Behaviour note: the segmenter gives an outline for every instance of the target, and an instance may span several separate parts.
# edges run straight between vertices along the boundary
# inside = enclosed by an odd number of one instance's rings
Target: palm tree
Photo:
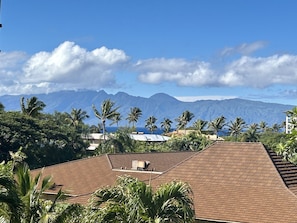
[[[161,123],[161,128],[163,129],[164,133],[168,133],[170,131],[172,122],[169,118],[164,118],[164,119]]]
[[[248,129],[244,134],[244,141],[249,142],[257,142],[259,139],[259,132],[258,134],[259,127],[257,123],[254,123],[250,125]]]
[[[40,221],[43,216],[44,210],[42,210],[41,199],[43,192],[51,187],[52,183],[50,182],[51,178],[47,177],[41,179],[41,173],[37,174],[33,179],[31,176],[30,171],[28,165],[24,163],[17,168],[16,175],[16,180],[18,192],[21,198],[23,205],[23,210],[22,218],[26,220],[26,222],[36,222]],[[36,187],[40,184],[40,188]]]
[[[78,211],[82,210],[81,206],[74,204],[61,206],[58,202],[64,198],[64,192],[60,189],[51,202],[47,202],[47,205],[44,204],[45,200],[42,197],[45,191],[52,187],[51,177],[49,176],[41,178],[42,174],[41,172],[37,174],[34,178],[31,176],[29,167],[26,163],[22,163],[22,165],[19,165],[16,171],[16,180],[17,190],[21,200],[22,207],[21,222],[44,222],[48,223],[50,222],[54,223],[63,222],[62,220],[69,218],[69,216],[76,216]]]
[[[0,101],[0,112],[3,111],[4,111],[5,107]]]
[[[21,109],[22,113],[32,117],[37,117],[44,108],[46,106],[43,101],[38,100],[38,98],[34,96],[26,100],[26,104],[24,101],[24,97],[21,97],[20,103],[21,105]]]
[[[264,132],[268,129],[268,125],[265,121],[261,121],[259,125],[260,128],[262,132]]]
[[[281,130],[282,126],[282,125],[276,123],[274,124],[273,124],[271,128],[273,132],[279,132]]]
[[[105,99],[101,105],[101,111],[98,111],[95,106],[96,105],[93,105],[93,109],[96,117],[100,120],[101,120],[103,133],[104,139],[105,141],[106,125],[106,120],[111,120],[120,113],[117,112],[117,109],[118,111],[119,107],[114,107],[115,105],[115,103],[109,99],[106,100]]]
[[[173,182],[160,186],[154,193],[151,186],[144,183],[135,178],[127,176],[122,176],[117,179],[117,184],[113,187],[108,187],[97,190],[94,194],[94,203],[95,207],[102,207],[99,210],[99,217],[98,222],[179,222],[181,223],[194,222],[194,212],[193,207],[192,192],[188,184],[181,182]]]
[[[217,138],[218,138],[218,132],[226,125],[225,122],[226,118],[223,116],[221,116],[212,121],[208,123],[208,125],[209,129],[213,131]]]
[[[133,152],[134,150],[134,141],[130,136],[130,134],[126,128],[120,128],[106,140],[105,147],[105,151],[103,152],[110,153],[118,153]]]
[[[112,123],[111,121],[110,125],[116,124],[117,126],[117,128],[119,123],[122,119],[122,117],[120,113],[117,113],[112,119]]]
[[[100,123],[99,122],[97,126],[95,125],[91,125],[89,129],[90,133],[98,133],[102,132],[102,124]]]
[[[237,138],[238,136],[242,131],[245,127],[245,122],[242,118],[238,117],[234,120],[234,122],[231,121],[229,125],[227,125],[228,127],[228,131],[229,129],[230,136],[235,136],[235,140],[237,141]]]
[[[199,119],[197,120],[193,123],[193,124],[194,129],[199,133],[197,134],[201,135],[203,130],[206,126],[208,122],[200,119]]]
[[[155,124],[157,120],[154,116],[150,116],[149,118],[145,120],[146,122],[145,128],[147,128],[152,134],[157,128],[156,124]]]
[[[128,120],[129,124],[132,123],[134,129],[135,127],[135,125],[140,117],[141,117],[142,113],[141,109],[137,107],[134,107],[130,109],[130,113],[129,113],[127,118],[125,119]]]
[[[83,109],[78,109],[72,108],[72,110],[70,114],[68,113],[66,113],[67,117],[65,119],[70,125],[75,127],[75,128],[77,131],[79,127],[83,122],[83,120],[87,119],[85,118],[89,118],[89,116],[86,111],[81,110]]]
[[[177,129],[181,129],[184,128],[186,133],[186,127],[189,122],[194,118],[194,114],[187,110],[183,112],[176,120],[178,122],[177,127]]]
[[[0,222],[22,223],[31,222],[53,223],[64,222],[68,221],[61,221],[72,216],[77,216],[77,213],[82,210],[80,206],[76,205],[68,205],[57,203],[64,197],[64,193],[60,190],[53,198],[53,201],[46,200],[42,198],[44,192],[52,186],[51,177],[47,177],[41,178],[41,173],[39,173],[34,177],[31,176],[29,167],[26,163],[22,162],[16,166],[14,165],[24,159],[21,149],[15,153],[11,153],[12,161],[4,162],[0,163]]]
[[[8,220],[3,222],[7,222],[16,223],[20,222],[22,210],[22,202],[19,196],[18,195],[17,190],[14,179],[12,177],[3,175],[1,172],[0,181],[0,189],[1,187],[0,194],[0,204],[2,204],[0,210],[0,215],[4,221],[4,219]]]

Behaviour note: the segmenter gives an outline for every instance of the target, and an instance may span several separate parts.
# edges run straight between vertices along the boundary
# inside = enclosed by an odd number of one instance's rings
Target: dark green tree
[[[44,114],[40,114],[40,117],[37,119],[30,116],[24,115],[18,112],[6,112],[0,115],[0,159],[6,161],[10,159],[9,151],[16,152],[21,147],[23,147],[23,152],[26,153],[27,157],[26,161],[31,168],[35,168],[67,161],[83,157],[86,152],[87,145],[76,131],[74,127],[68,125],[68,124],[65,120],[65,116],[57,112],[58,118],[56,115]]]
[[[120,113],[117,113],[112,119],[112,123],[111,121],[110,125],[116,124],[117,126],[118,127],[119,127],[119,123],[122,119],[122,117]]]
[[[215,132],[214,133],[217,137],[218,139],[218,134],[220,130],[222,130],[225,125],[226,125],[225,120],[226,122],[226,118],[223,116],[221,116],[212,121],[208,123],[208,127],[211,131]]]
[[[251,124],[247,130],[243,135],[243,137],[242,141],[249,142],[258,142],[259,140],[260,135],[259,134],[259,125],[256,123],[252,123],[254,124]]]
[[[23,114],[33,117],[37,117],[46,106],[45,103],[39,100],[38,99],[38,98],[34,96],[32,97],[27,99],[25,104],[24,97],[21,97],[20,103],[21,105],[21,110]]]
[[[195,215],[193,207],[192,192],[188,184],[174,181],[161,186],[153,193],[152,187],[132,177],[125,176],[118,178],[117,183],[114,187],[109,187],[101,189],[95,192],[95,201],[94,203],[95,207],[103,207],[99,212],[97,219],[98,222],[178,222],[183,223],[194,222],[194,217]]]
[[[206,127],[208,122],[200,119],[197,120],[193,123],[193,127],[198,133],[199,134],[201,135],[203,131]]]
[[[189,122],[194,118],[194,114],[187,110],[185,111],[176,119],[177,123],[177,129],[182,129],[184,128],[186,132],[186,127]]]
[[[267,122],[263,121],[262,120],[259,124],[259,128],[260,128],[262,132],[264,132],[268,129],[268,125]]]
[[[171,129],[171,127],[172,121],[168,118],[164,118],[164,119],[161,123],[161,128],[162,128],[164,133],[169,133]]]
[[[3,112],[5,110],[5,106],[0,102],[0,112]]]
[[[73,108],[70,114],[66,113],[66,117],[67,116],[65,119],[69,124],[70,125],[74,127],[78,132],[82,132],[80,131],[79,130],[81,126],[82,128],[83,122],[86,118],[89,118],[89,116],[86,111],[84,111],[81,109],[77,109]]]
[[[104,138],[105,140],[106,128],[106,121],[109,120],[113,120],[114,117],[119,115],[118,111],[119,107],[115,107],[115,102],[114,102],[109,99],[103,101],[101,105],[101,109],[100,111],[96,109],[95,105],[93,105],[93,110],[95,114],[96,117],[101,121],[102,125],[102,127]]]
[[[238,117],[235,120],[230,122],[231,123],[227,125],[228,127],[228,129],[230,136],[234,136],[236,141],[237,141],[238,137],[242,132],[245,127],[246,127],[245,122],[242,118]]]
[[[133,130],[134,128],[135,130],[135,126],[138,120],[142,115],[142,113],[141,109],[137,107],[134,107],[130,109],[130,113],[129,113],[127,118],[126,119],[128,120],[129,124],[132,123]]]
[[[145,128],[146,128],[151,132],[149,133],[154,133],[154,131],[156,131],[158,127],[157,126],[156,124],[155,124],[157,120],[156,117],[152,116],[149,117],[149,118],[144,121],[146,121]]]

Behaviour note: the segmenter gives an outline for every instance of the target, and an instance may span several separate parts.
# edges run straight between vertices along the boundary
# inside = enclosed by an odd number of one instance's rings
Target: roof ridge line
[[[107,158],[108,163],[112,171],[113,167],[111,161],[109,157],[109,154],[105,154],[105,155]]]
[[[176,164],[171,167],[165,171],[161,174],[155,177],[154,179],[155,179],[161,176],[171,170],[185,162],[192,158],[198,154],[202,153],[203,151],[207,149],[213,145],[217,143],[217,141],[214,141],[216,142],[209,144],[211,145],[208,145],[203,149],[195,152],[195,153],[188,157]]]
[[[90,156],[82,158],[72,160],[63,162],[62,163],[58,163],[46,166],[40,167],[35,169],[31,169],[31,171],[35,171],[40,170],[44,168],[49,168],[51,167],[65,165],[69,163],[73,163],[78,162],[84,160],[90,159],[94,159],[103,155],[93,155],[95,156]]]

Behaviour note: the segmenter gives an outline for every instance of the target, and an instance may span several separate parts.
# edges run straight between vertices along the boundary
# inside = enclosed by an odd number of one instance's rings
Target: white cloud
[[[199,100],[218,100],[233,99],[238,97],[236,96],[231,96],[215,95],[206,95],[202,96],[175,96],[176,99],[184,102],[193,102]]]
[[[24,58],[24,53],[0,53],[1,62],[0,69],[0,76],[2,80],[0,84],[0,90],[1,94],[28,93],[36,93],[70,89],[82,89],[84,88],[96,90],[105,87],[114,87],[116,84],[114,73],[124,64],[129,62],[129,58],[122,50],[114,49],[109,49],[103,47],[88,51],[72,42],[66,41],[51,52],[40,52],[35,54],[25,61]]]
[[[96,87],[97,89],[110,83],[114,82],[114,76],[112,75],[112,71],[117,69],[121,64],[127,62],[129,58],[125,54],[123,51],[115,49],[108,49],[104,47],[99,48],[92,51],[88,51],[72,42],[64,42],[51,52],[41,52],[34,55],[30,59],[25,65],[24,70],[26,83],[35,83],[46,82],[52,84],[65,84],[69,87],[82,87],[80,88],[88,87],[92,88]]]
[[[244,56],[249,55],[258,50],[262,48],[266,45],[266,43],[262,41],[256,41],[258,42],[248,43],[244,43],[238,46],[234,47],[227,47],[221,51],[220,55],[223,56],[229,56],[235,54],[246,55]]]
[[[5,52],[1,52],[0,55],[0,62],[1,60],[0,67],[0,71],[3,72],[3,70],[8,69],[15,69],[19,68],[22,64],[27,58],[27,56],[26,54],[22,52],[15,51],[13,52],[8,52],[10,53]]]
[[[178,85],[183,86],[196,86],[211,85],[216,82],[216,77],[213,72],[210,68],[210,64],[205,62],[195,61],[187,61],[183,59],[174,59],[154,58],[156,59],[151,59],[139,61],[135,64],[135,69],[140,72],[139,79],[141,82],[148,83],[157,84],[166,81],[170,82],[174,82]]]
[[[220,83],[225,86],[247,86],[251,87],[262,88],[270,86],[274,84],[297,84],[297,56],[291,55],[275,55],[270,57],[262,58],[243,57],[237,60],[226,66],[226,70],[224,74],[220,77]]]
[[[244,56],[226,65],[224,69],[220,70],[213,69],[209,63],[201,61],[188,61],[181,59],[150,59],[136,62],[136,69],[140,72],[139,79],[141,82],[153,84],[158,84],[162,82],[173,82],[181,86],[220,86],[225,87],[244,86],[249,87],[262,88],[277,84],[297,84],[297,56],[293,55],[276,55],[269,57],[250,57]]]
[[[109,49],[105,47],[101,47],[90,51],[79,46],[72,42],[64,42],[52,51],[44,52],[40,52],[30,57],[22,52],[13,52],[7,53],[3,51],[0,55],[0,94],[41,93],[63,90],[78,89],[91,89],[96,90],[104,88],[118,88],[115,72],[127,73],[127,70],[137,73],[139,81],[148,84],[159,84],[165,82],[174,83],[179,86],[200,87],[208,86],[225,87],[242,86],[246,87],[263,88],[278,84],[297,85],[297,56],[288,54],[280,55],[275,55],[268,57],[258,57],[244,56],[225,64],[223,68],[218,69],[213,67],[211,63],[197,60],[188,60],[180,58],[156,58],[137,61],[134,65],[130,63],[130,58],[126,55],[124,51],[117,49]],[[256,42],[252,44],[243,44],[229,51],[237,50],[245,54],[250,53],[262,47],[263,42]]]
[[[15,87],[14,86],[18,84],[19,77],[21,76],[21,69],[28,56],[25,53],[21,52],[11,52],[7,53],[5,52],[1,52],[0,55],[0,93],[4,94],[13,93],[12,87],[13,88]]]

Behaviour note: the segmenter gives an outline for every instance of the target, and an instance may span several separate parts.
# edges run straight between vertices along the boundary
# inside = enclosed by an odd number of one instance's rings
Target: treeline
[[[93,111],[98,120],[98,125],[87,125],[83,122],[90,116],[81,109],[73,108],[70,113],[64,112],[55,112],[52,114],[46,114],[42,112],[46,105],[35,97],[26,99],[22,97],[20,100],[20,111],[5,111],[5,106],[0,103],[0,160],[7,160],[9,156],[9,151],[15,152],[21,147],[23,147],[23,151],[28,157],[26,161],[29,165],[31,169],[77,159],[96,154],[122,152],[136,152],[193,150],[197,151],[202,149],[210,143],[205,134],[213,134],[218,137],[223,131],[225,140],[255,142],[262,141],[271,146],[275,146],[276,142],[281,136],[282,125],[276,124],[269,126],[265,122],[248,124],[240,117],[228,122],[224,116],[218,117],[211,121],[207,121],[196,118],[194,114],[188,110],[185,111],[173,121],[165,117],[160,123],[160,127],[163,131],[163,134],[169,134],[174,130],[179,130],[180,133],[187,130],[193,130],[192,134],[182,134],[182,137],[174,137],[166,143],[152,144],[132,141],[129,137],[129,133],[136,131],[137,120],[142,116],[142,109],[135,107],[131,108],[127,117],[123,117],[119,112],[119,108],[112,100],[105,100],[98,106],[93,105]],[[85,150],[88,146],[88,142],[84,141],[82,135],[96,132],[103,132],[105,140],[98,146],[97,150],[91,152]],[[148,116],[145,127],[153,134],[158,127],[157,124],[157,118],[153,116]],[[119,129],[116,133],[105,138],[107,124],[112,125],[116,125]],[[128,121],[128,126],[119,126],[119,122],[124,119]],[[192,123],[191,127],[188,123]]]

